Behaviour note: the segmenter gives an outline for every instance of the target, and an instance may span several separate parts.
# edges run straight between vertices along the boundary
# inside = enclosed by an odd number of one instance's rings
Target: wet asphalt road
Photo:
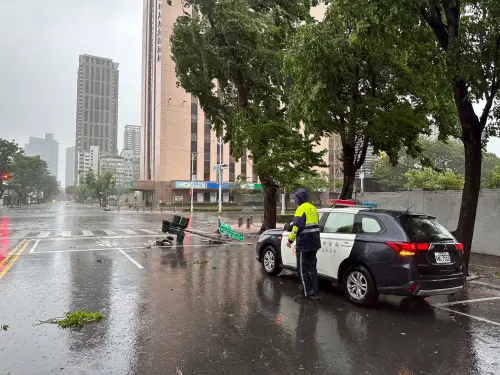
[[[0,326],[9,325],[7,331],[0,331],[0,374],[22,375],[27,374],[239,374],[399,374],[500,374],[500,290],[470,283],[466,291],[459,295],[431,298],[429,303],[404,299],[383,298],[376,308],[368,309],[352,306],[338,293],[323,285],[323,301],[298,304],[292,300],[297,291],[297,280],[290,274],[275,278],[264,276],[255,260],[254,247],[247,245],[210,246],[198,236],[188,235],[183,247],[163,249],[143,247],[160,233],[160,219],[172,216],[165,213],[104,212],[96,208],[72,204],[57,203],[14,209],[0,208],[0,259],[15,249],[15,261],[7,272],[0,265]],[[54,325],[37,323],[78,309],[103,313],[104,319],[79,331],[63,330]],[[193,228],[212,231],[217,223],[215,217],[205,214],[194,214]],[[196,260],[207,260],[205,264],[196,264]]]

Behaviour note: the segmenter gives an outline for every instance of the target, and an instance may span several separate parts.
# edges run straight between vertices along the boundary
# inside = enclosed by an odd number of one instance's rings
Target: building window
[[[96,92],[94,93],[97,95],[101,95],[100,87],[101,87],[100,83],[98,82],[96,82],[95,85]]]
[[[98,97],[95,97],[95,103],[94,108],[95,110],[99,110],[100,108],[100,102]]]
[[[93,96],[94,94],[94,81],[90,81],[90,92]]]
[[[89,86],[89,80],[86,80],[85,83],[85,93],[88,94],[90,93]]]
[[[105,149],[108,150],[109,150],[108,140],[105,140]]]
[[[95,79],[95,75],[94,66],[91,66],[91,80],[94,80]]]
[[[82,135],[87,136],[88,130],[88,124],[84,124],[84,134]]]
[[[96,111],[94,111],[94,121],[95,123],[99,123],[99,113],[96,109]]]
[[[100,67],[96,67],[96,81],[100,81],[101,80],[100,75]]]
[[[94,112],[91,110],[90,112],[89,121],[91,122],[95,121],[93,120],[93,116]]]

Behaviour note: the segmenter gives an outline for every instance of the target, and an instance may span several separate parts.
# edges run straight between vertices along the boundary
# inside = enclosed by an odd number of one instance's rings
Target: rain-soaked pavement
[[[461,295],[431,298],[429,302],[384,298],[376,308],[368,309],[351,306],[342,295],[323,285],[323,301],[298,304],[292,300],[297,291],[297,280],[291,275],[273,278],[262,275],[251,245],[209,245],[198,236],[188,235],[182,248],[145,248],[144,244],[158,236],[161,218],[172,216],[165,213],[108,212],[80,205],[56,203],[15,209],[0,208],[0,326],[8,325],[7,330],[0,330],[0,374],[22,375],[27,374],[184,374],[372,374],[414,375],[419,374],[500,374],[500,290],[472,282]],[[104,319],[79,331],[63,330],[54,325],[38,323],[77,309],[103,313]],[[215,216],[195,214],[192,228],[211,231],[215,228]],[[8,265],[2,264],[2,258],[13,251],[14,257]]]

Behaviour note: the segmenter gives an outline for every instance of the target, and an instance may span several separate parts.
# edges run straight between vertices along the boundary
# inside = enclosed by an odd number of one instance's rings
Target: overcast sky
[[[75,137],[76,90],[78,59],[80,54],[88,54],[111,58],[120,64],[118,149],[123,148],[123,129],[126,124],[140,124],[141,102],[142,0],[0,0],[0,138],[14,139],[23,147],[30,136],[43,137],[46,132],[53,133],[59,144],[59,167],[58,178],[64,186],[66,148],[74,145]],[[500,139],[493,139],[488,146],[488,150],[500,156]]]
[[[30,136],[44,137],[46,132],[53,133],[59,144],[59,167],[58,178],[64,186],[66,148],[75,145],[77,71],[80,54],[88,54],[111,58],[120,64],[118,135],[118,149],[123,149],[123,129],[126,124],[140,124],[141,102],[142,0],[0,0],[0,138],[15,139],[23,148]]]

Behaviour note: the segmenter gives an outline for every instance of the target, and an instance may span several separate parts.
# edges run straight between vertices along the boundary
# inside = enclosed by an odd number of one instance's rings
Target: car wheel
[[[367,306],[373,304],[378,299],[378,295],[374,281],[371,275],[367,269],[361,266],[355,266],[349,268],[344,275],[343,284],[346,295],[352,303],[359,305],[365,305]]]
[[[270,275],[276,276],[282,271],[281,266],[279,263],[278,257],[276,251],[272,246],[269,245],[264,248],[262,255],[262,265],[264,272]]]

